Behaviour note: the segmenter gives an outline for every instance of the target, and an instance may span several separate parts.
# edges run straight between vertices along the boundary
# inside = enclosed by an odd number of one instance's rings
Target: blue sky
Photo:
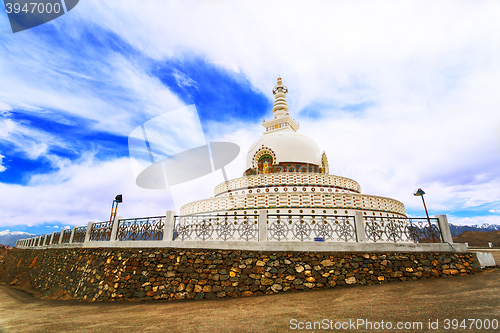
[[[225,168],[230,178],[242,176],[247,148],[260,136],[262,118],[271,118],[272,89],[279,74],[290,91],[287,97],[291,115],[301,123],[301,133],[312,137],[328,155],[331,173],[357,179],[364,193],[392,197],[404,203],[409,216],[423,216],[422,202],[411,194],[418,187],[424,188],[430,214],[447,214],[452,224],[500,223],[500,59],[500,24],[497,19],[500,5],[490,0],[473,3],[409,1],[404,3],[340,2],[308,4],[300,2],[252,3],[209,2],[111,1],[83,0],[71,12],[47,24],[12,35],[3,3],[0,7],[0,231],[26,231],[34,234],[108,218],[112,199],[119,193],[125,195],[118,214],[127,217],[160,215],[177,205],[172,192],[137,188],[127,146],[129,133],[146,121],[185,106],[195,105],[206,141],[231,141],[241,146],[241,154]],[[211,196],[222,175],[179,189],[178,200],[187,202]],[[176,137],[179,143],[194,134],[187,131]]]

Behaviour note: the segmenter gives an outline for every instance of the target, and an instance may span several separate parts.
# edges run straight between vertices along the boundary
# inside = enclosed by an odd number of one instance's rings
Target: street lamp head
[[[120,194],[116,196],[115,199],[118,203],[122,203],[122,194]]]
[[[420,188],[418,188],[414,194],[414,196],[421,196],[426,193]]]

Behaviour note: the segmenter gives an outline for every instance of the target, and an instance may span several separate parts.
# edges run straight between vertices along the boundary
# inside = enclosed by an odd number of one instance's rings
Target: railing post
[[[120,220],[124,218],[120,216],[115,216],[113,223],[110,237],[110,241],[116,241],[117,232],[119,225]]]
[[[71,244],[73,243],[73,240],[75,232],[77,228],[78,227],[74,226],[71,231],[71,233],[70,238],[68,243]]]
[[[56,232],[54,232],[56,231],[52,232],[49,242],[48,246],[49,245],[52,245],[52,242]]]
[[[163,241],[171,241],[173,240],[174,228],[174,223],[175,223],[174,219],[175,215],[175,211],[167,211],[166,213],[166,217],[164,227],[164,232]]]
[[[443,214],[439,215],[435,215],[435,216],[438,220],[439,227],[441,234],[442,241],[446,243],[453,243],[453,241],[452,237],[447,218],[447,216]]]
[[[59,240],[58,244],[62,244],[62,239],[63,241],[64,234],[66,230],[67,229],[62,229],[60,233]]]
[[[258,241],[267,241],[267,210],[260,210],[259,213],[258,221],[259,235]]]
[[[355,214],[354,221],[355,219],[355,224],[356,232],[357,242],[366,242],[366,236],[364,224],[363,212],[359,211],[356,211]]]
[[[85,237],[84,242],[84,244],[90,241],[91,232],[92,228],[93,222],[89,222],[87,228]]]

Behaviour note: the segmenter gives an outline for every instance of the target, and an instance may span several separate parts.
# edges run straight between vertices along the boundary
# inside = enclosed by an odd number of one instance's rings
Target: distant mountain
[[[479,224],[467,226],[468,225],[455,225],[450,223],[449,225],[452,236],[453,237],[455,237],[466,231],[479,231],[486,232],[500,230],[500,225],[488,224],[484,223],[486,224],[478,225]]]
[[[15,246],[17,240],[21,239],[28,238],[35,235],[26,232],[16,231],[10,231],[6,230],[4,231],[0,231],[0,244],[2,244],[8,246]]]

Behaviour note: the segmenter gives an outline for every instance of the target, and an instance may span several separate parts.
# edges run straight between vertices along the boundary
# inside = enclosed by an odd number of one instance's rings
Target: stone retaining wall
[[[227,297],[238,297],[326,288],[413,280],[471,274],[477,272],[480,268],[472,253],[374,253],[276,252],[176,249],[80,249],[12,250],[6,260],[6,270],[2,280],[12,285],[28,283],[38,296],[55,298],[61,297],[92,301],[110,301],[130,299],[193,299]]]

